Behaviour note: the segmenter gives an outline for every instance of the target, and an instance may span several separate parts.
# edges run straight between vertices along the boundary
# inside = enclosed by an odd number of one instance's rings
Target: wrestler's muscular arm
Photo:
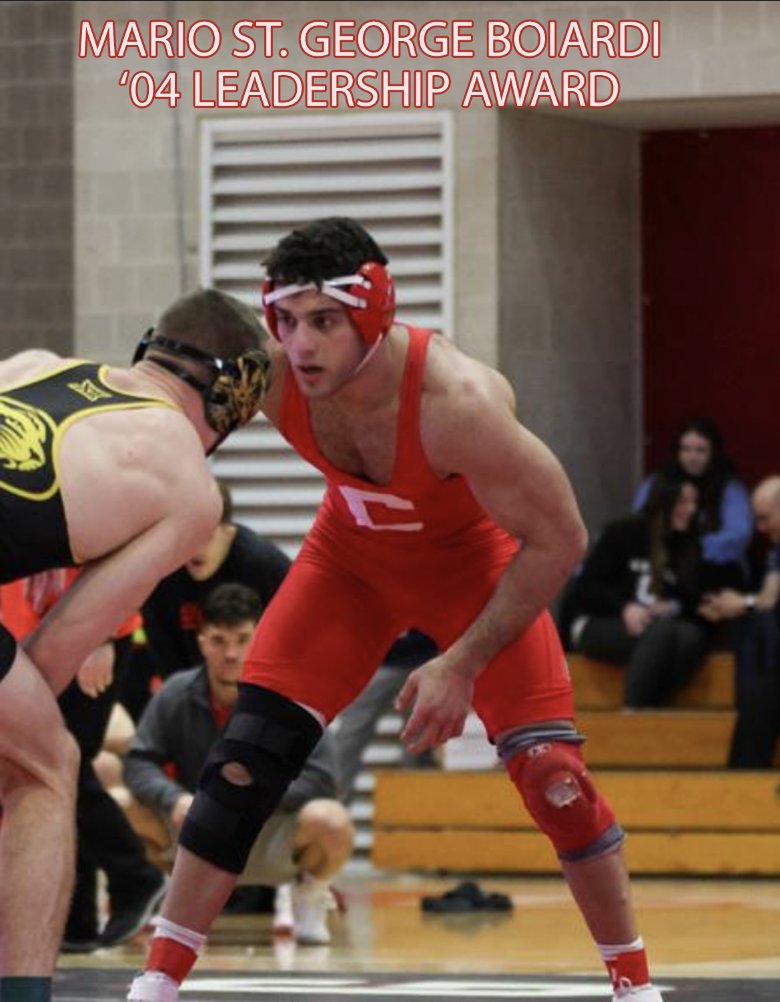
[[[26,650],[55,693],[60,693],[73,677],[85,658],[130,614],[139,608],[160,579],[180,566],[209,538],[220,518],[222,503],[199,444],[188,429],[179,441],[173,436],[167,443],[168,466],[159,456],[155,465],[144,471],[144,488],[139,489],[135,472],[133,503],[112,512],[103,510],[102,518],[114,518],[124,532],[124,541],[105,555],[91,561],[30,637],[25,645]],[[113,475],[122,478],[121,469]]]
[[[453,378],[433,390],[423,408],[422,431],[424,447],[434,470],[464,475],[476,499],[501,526],[521,541],[521,549],[506,569],[489,601],[467,630],[444,653],[410,676],[399,697],[400,709],[415,704],[402,736],[413,752],[437,744],[460,733],[471,702],[474,680],[494,655],[512,642],[555,597],[584,554],[587,537],[568,478],[552,452],[516,420],[512,390],[501,375],[461,356]]]

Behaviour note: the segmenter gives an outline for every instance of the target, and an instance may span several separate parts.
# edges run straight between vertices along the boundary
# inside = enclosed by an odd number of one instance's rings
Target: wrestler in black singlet
[[[72,361],[53,371],[0,393],[0,584],[48,569],[75,565],[76,561],[71,551],[60,489],[58,461],[59,445],[64,431],[74,422],[95,412],[157,406],[171,406],[167,401],[137,396],[117,391],[105,382],[106,366],[88,362]],[[7,633],[0,624],[0,648],[9,642]]]

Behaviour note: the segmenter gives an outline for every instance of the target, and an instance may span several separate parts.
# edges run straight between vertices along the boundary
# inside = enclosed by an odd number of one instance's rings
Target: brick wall
[[[10,2],[0,4],[0,346],[4,355],[36,345],[67,354],[73,351],[74,338],[73,233],[73,91],[72,34],[73,4],[65,2]]]

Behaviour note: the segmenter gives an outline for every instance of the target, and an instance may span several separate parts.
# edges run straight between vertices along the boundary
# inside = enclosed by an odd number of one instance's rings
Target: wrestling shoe
[[[294,919],[292,897],[292,884],[281,884],[276,889],[274,904],[274,916],[272,925],[273,935],[292,935],[294,931]]]
[[[325,945],[330,943],[331,939],[327,924],[327,915],[331,898],[330,890],[326,883],[304,875],[301,881],[293,885],[291,894],[294,925],[294,937],[297,942],[304,945]]]
[[[100,945],[106,947],[115,945],[130,939],[148,924],[165,897],[168,881],[164,874],[159,873],[150,885],[137,892],[112,900],[111,914],[103,930],[98,938]]]
[[[92,953],[100,947],[101,943],[96,939],[83,940],[77,939],[63,939],[60,945],[60,952],[64,954],[83,954]]]
[[[155,971],[148,971],[137,976],[133,981],[127,996],[128,1002],[178,1002],[179,994],[179,985],[171,978],[163,973]]]
[[[663,998],[656,988],[652,984],[648,984],[641,986],[634,986],[630,984],[624,988],[618,987],[613,996],[613,1002],[663,1002]]]

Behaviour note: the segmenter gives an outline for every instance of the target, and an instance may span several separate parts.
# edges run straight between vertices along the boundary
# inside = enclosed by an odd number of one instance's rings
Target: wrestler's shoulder
[[[32,348],[20,352],[0,360],[0,389],[7,389],[15,385],[40,376],[64,364],[67,360],[46,349]]]
[[[514,393],[508,380],[494,368],[463,352],[448,339],[437,334],[432,337],[427,359],[424,386],[426,410],[434,412],[469,411],[477,409],[509,406],[514,408]]]

